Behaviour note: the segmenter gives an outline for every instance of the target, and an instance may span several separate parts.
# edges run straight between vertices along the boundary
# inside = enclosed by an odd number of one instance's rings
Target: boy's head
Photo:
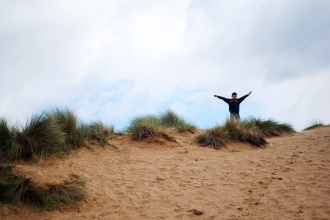
[[[237,93],[235,92],[233,92],[231,97],[234,99],[236,99],[237,95]]]

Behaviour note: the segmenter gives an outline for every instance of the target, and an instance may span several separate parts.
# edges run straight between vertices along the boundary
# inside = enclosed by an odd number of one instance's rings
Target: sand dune
[[[85,177],[88,197],[76,207],[65,207],[55,211],[41,211],[36,208],[24,206],[20,207],[0,204],[0,219],[8,220],[29,219],[132,219],[285,219],[330,219],[330,127],[324,127],[313,130],[302,132],[289,136],[266,139],[270,143],[264,148],[257,148],[245,145],[232,144],[227,148],[220,150],[200,147],[193,143],[193,134],[176,135],[177,143],[171,143],[160,140],[149,143],[145,142],[132,142],[127,135],[119,136],[111,142],[119,148],[118,150],[108,147],[104,149],[94,145],[89,149],[85,148],[60,158],[53,158],[40,161],[34,164],[17,164],[15,171],[40,183],[48,182],[52,183],[62,181],[72,173]]]

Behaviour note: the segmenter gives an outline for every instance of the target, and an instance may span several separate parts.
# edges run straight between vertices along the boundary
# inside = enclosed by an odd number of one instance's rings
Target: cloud
[[[32,112],[39,111],[53,105],[66,106],[76,110],[78,115],[86,120],[101,119],[113,124],[120,129],[128,125],[130,119],[140,114],[155,113],[171,108],[202,127],[211,126],[227,117],[227,104],[213,98],[213,94],[228,96],[235,90],[240,97],[253,89],[253,94],[242,103],[241,116],[258,115],[292,123],[301,130],[311,118],[316,118],[330,124],[327,113],[330,107],[320,96],[328,93],[330,45],[327,12],[330,8],[328,1],[278,1],[274,2],[260,1],[194,1],[190,0],[174,1],[86,1],[22,1],[18,3],[2,1],[0,24],[0,114],[11,119],[25,120]]]

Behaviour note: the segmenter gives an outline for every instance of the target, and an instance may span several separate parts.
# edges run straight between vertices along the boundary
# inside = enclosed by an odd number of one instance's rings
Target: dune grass
[[[232,121],[227,119],[224,124],[215,126],[215,127],[208,129],[202,134],[196,137],[196,140],[198,144],[204,147],[209,146],[216,149],[226,146],[226,143],[232,141],[237,142],[248,143],[254,146],[261,147],[266,145],[267,143],[265,139],[267,137],[278,136],[285,133],[290,133],[295,132],[293,128],[290,124],[284,123],[279,123],[271,119],[266,120],[250,117],[248,120],[244,120],[240,123]]]
[[[57,107],[56,107],[47,112],[47,116],[52,119],[60,126],[61,130],[65,135],[65,142],[67,145],[71,145],[75,146],[76,140],[76,134],[78,121],[77,117],[73,112],[66,108],[61,109]]]
[[[14,134],[14,128],[9,128],[8,123],[5,118],[0,118],[0,159],[5,157],[5,156],[12,145],[13,141]]]
[[[176,113],[170,110],[168,110],[163,113],[162,113],[157,117],[159,121],[161,126],[167,128],[173,128],[177,130],[179,132],[190,131],[188,132],[194,133],[194,131],[196,128],[197,127],[186,121],[185,120],[185,119],[181,117]]]
[[[73,112],[66,108],[61,109],[57,107],[50,111],[47,115],[55,120],[57,124],[61,127],[62,132],[65,133],[66,139],[66,146],[68,149],[73,148],[78,148],[85,145],[87,140],[95,140],[99,142],[103,147],[108,144],[107,139],[111,138],[114,134],[114,126],[110,126],[104,125],[102,121],[98,120],[99,121],[93,121],[88,124],[79,120]]]
[[[322,121],[318,120],[316,120],[312,122],[309,126],[302,130],[305,130],[303,131],[310,130],[320,127],[325,126],[325,125]]]
[[[90,128],[90,133],[87,138],[98,141],[101,145],[103,147],[105,147],[105,145],[109,145],[108,140],[112,138],[113,137],[115,133],[114,130],[114,126],[109,126],[102,123],[100,120],[92,122],[89,126]]]
[[[158,118],[152,115],[144,115],[146,116],[141,116],[137,117],[132,120],[130,125],[127,130],[127,132],[131,133],[131,136],[132,140],[144,140],[153,137],[164,137],[165,139],[172,140],[172,138],[165,131],[163,127],[162,127]]]
[[[30,159],[35,156],[41,156],[58,155],[64,152],[79,148],[86,145],[87,141],[95,140],[103,147],[110,145],[107,141],[115,135],[114,126],[108,126],[99,121],[94,121],[90,123],[86,123],[79,120],[75,114],[67,108],[61,109],[56,107],[49,111],[34,115],[31,118],[24,127],[9,127],[5,118],[0,118],[0,158],[13,160],[22,159]]]
[[[34,155],[47,155],[58,154],[62,153],[65,140],[65,134],[62,132],[60,127],[53,118],[49,117],[48,118],[46,114],[42,113],[41,114],[32,116],[31,121],[27,122],[24,128],[20,131],[16,131],[14,135],[14,142],[8,152],[9,157],[13,159],[19,159],[30,158]]]
[[[55,155],[81,147],[86,146],[88,141],[96,140],[103,148],[107,145],[114,146],[107,142],[115,135],[114,126],[109,126],[104,124],[100,121],[94,121],[90,123],[86,123],[80,120],[73,112],[66,108],[62,109],[56,107],[49,111],[33,115],[29,121],[24,126],[10,127],[5,118],[0,118],[0,201],[15,204],[26,203],[33,204],[41,208],[52,209],[62,204],[67,205],[75,204],[86,196],[86,192],[83,187],[84,181],[77,176],[69,181],[65,181],[63,184],[49,185],[41,187],[29,179],[13,174],[11,165],[3,165],[19,159],[27,160],[35,157]]]
[[[13,204],[27,203],[36,205],[38,207],[43,208],[52,209],[60,205],[73,205],[83,199],[86,195],[86,190],[80,185],[73,181],[61,184],[53,185],[48,185],[47,188],[38,186],[29,179],[24,177],[13,174],[12,170],[12,166],[8,165],[0,164],[0,201],[8,203]]]
[[[216,149],[220,149],[222,147],[226,146],[225,140],[228,140],[229,138],[228,132],[226,132],[224,128],[222,126],[218,125],[212,128],[208,129],[207,129],[205,133],[197,136],[196,141],[197,139],[197,143],[203,147],[211,146]]]
[[[251,117],[247,119],[242,121],[240,125],[241,127],[249,130],[264,137],[269,137],[278,136],[284,133],[290,133],[295,132],[291,124],[285,123],[280,123],[272,119],[269,119],[265,120],[261,118],[260,118]]]
[[[158,115],[142,115],[133,119],[126,131],[131,134],[132,140],[144,140],[153,137],[162,137],[173,142],[174,138],[169,133],[173,131],[182,132],[186,131],[193,132],[197,128],[190,123],[186,122],[184,119],[174,112],[168,109],[167,111]]]

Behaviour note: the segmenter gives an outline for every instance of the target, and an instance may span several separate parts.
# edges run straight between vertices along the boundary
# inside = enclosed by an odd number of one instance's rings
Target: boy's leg
[[[240,115],[239,114],[235,114],[236,123],[237,122],[241,122],[240,117]]]
[[[230,121],[234,121],[235,117],[235,113],[230,112]]]

